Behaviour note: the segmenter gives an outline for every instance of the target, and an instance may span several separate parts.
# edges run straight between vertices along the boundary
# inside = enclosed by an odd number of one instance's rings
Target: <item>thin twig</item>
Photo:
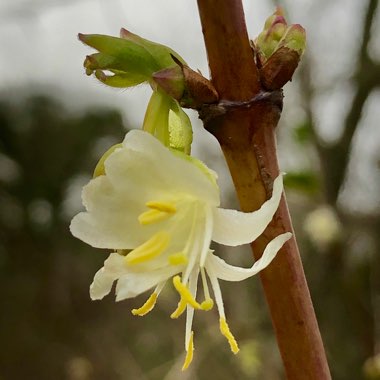
[[[320,335],[295,239],[291,239],[282,249],[272,264],[262,272],[261,277],[284,365],[287,378],[293,380],[327,380],[331,379]],[[255,102],[252,106],[240,108],[208,121],[205,126],[218,140],[224,152],[236,189],[242,210],[248,211],[257,210],[270,195],[273,180],[279,173],[276,152],[276,143],[274,131],[281,113],[281,105],[277,101]],[[261,91],[258,73],[249,44],[241,0],[198,0],[198,4],[213,83],[222,100],[246,101],[252,98]],[[259,258],[268,242],[281,233],[292,230],[291,222],[284,196],[278,210],[267,230],[252,245],[255,258]]]

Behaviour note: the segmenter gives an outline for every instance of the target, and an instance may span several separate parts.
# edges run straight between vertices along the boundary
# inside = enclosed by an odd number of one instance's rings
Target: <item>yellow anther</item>
[[[179,275],[176,275],[173,279],[173,285],[180,295],[182,299],[192,306],[195,309],[201,309],[200,305],[194,298],[187,286],[182,283],[181,284],[181,279]]]
[[[152,209],[168,213],[173,213],[177,211],[176,206],[174,202],[164,201],[150,201],[146,203],[146,206]]]
[[[182,297],[179,302],[176,310],[172,313],[170,317],[173,319],[175,319],[179,317],[186,309],[187,303]]]
[[[165,231],[161,231],[152,236],[150,239],[132,251],[125,257],[125,261],[127,265],[132,265],[141,263],[152,259],[160,255],[167,247],[169,243],[170,239],[170,235]]]
[[[225,319],[226,318],[221,317],[220,320],[220,330],[222,334],[226,337],[230,345],[231,351],[235,354],[237,354],[239,352],[239,348],[237,343],[229,328],[229,327]]]
[[[187,350],[186,356],[182,369],[182,371],[186,370],[188,368],[192,361],[193,357],[194,346],[193,341],[193,336],[194,334],[192,330],[188,345]]]
[[[139,308],[138,309],[134,309],[131,311],[133,315],[143,316],[150,312],[154,307],[155,306],[158,295],[156,292],[153,292],[146,302]]]
[[[145,225],[152,224],[158,222],[159,222],[168,218],[171,216],[171,213],[166,212],[153,209],[145,212],[144,212],[138,216],[138,220],[141,225]]]
[[[214,301],[210,298],[207,299],[201,303],[201,309],[207,311],[208,311],[212,309],[214,305]]]
[[[186,264],[188,263],[188,259],[186,255],[182,252],[178,252],[180,253],[176,253],[169,256],[168,260],[170,265],[177,265]]]

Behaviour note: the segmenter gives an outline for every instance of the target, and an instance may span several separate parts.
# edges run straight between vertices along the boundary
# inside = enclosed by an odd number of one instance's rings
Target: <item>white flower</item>
[[[289,232],[279,235],[268,244],[261,258],[250,268],[242,268],[229,265],[210,250],[211,240],[225,245],[234,246],[249,243],[261,234],[271,220],[279,204],[283,188],[281,175],[274,181],[272,197],[257,211],[248,213],[220,208],[219,189],[216,183],[216,174],[199,161],[180,153],[174,153],[148,133],[136,130],[128,133],[122,145],[116,148],[104,161],[104,174],[93,179],[84,187],[82,197],[87,211],[75,216],[71,224],[71,231],[74,236],[95,247],[115,250],[96,274],[90,289],[91,299],[101,299],[110,292],[113,282],[117,280],[116,301],[136,296],[154,287],[154,291],[142,308],[132,310],[133,315],[144,315],[153,309],[157,298],[166,281],[172,278],[173,284],[180,296],[178,307],[170,317],[177,318],[187,309],[185,347],[187,352],[184,369],[191,363],[193,351],[193,341],[192,322],[195,309],[210,310],[214,303],[209,293],[207,275],[212,288],[220,319],[220,331],[227,338],[234,353],[238,352],[238,345],[230,331],[226,321],[219,280],[240,281],[256,274],[270,263],[284,243],[292,236]],[[197,302],[196,296],[199,273],[203,284],[204,302]]]

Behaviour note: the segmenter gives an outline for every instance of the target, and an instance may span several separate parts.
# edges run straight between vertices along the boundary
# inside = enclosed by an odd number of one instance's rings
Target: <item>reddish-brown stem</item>
[[[284,365],[287,378],[293,380],[327,380],[331,378],[320,334],[301,262],[296,240],[292,238],[282,249],[272,264],[262,272],[261,277]],[[229,166],[243,212],[257,210],[270,195],[273,180],[279,173],[276,151],[275,128],[280,117],[282,101],[281,92],[276,92],[273,96],[244,109],[236,109],[223,116],[208,120],[205,126],[219,141]],[[213,84],[222,99],[241,101],[252,98],[261,91],[258,73],[249,44],[241,0],[198,0],[198,4]],[[254,255],[258,259],[269,241],[279,234],[288,231],[293,231],[285,197],[283,197],[279,208],[271,223],[261,237],[252,244]]]

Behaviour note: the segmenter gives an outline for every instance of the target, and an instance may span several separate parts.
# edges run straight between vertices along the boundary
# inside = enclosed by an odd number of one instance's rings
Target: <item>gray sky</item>
[[[86,0],[3,0],[0,4],[0,45],[2,49],[0,57],[0,91],[4,92],[15,86],[55,85],[60,92],[55,95],[71,106],[78,109],[85,105],[103,104],[118,107],[132,126],[140,126],[151,90],[145,86],[130,90],[119,90],[106,87],[93,78],[87,77],[82,66],[85,55],[91,53],[91,49],[81,44],[76,38],[77,32],[118,35],[120,27],[124,27],[146,38],[168,45],[181,54],[193,69],[199,69],[208,77],[208,68],[199,19],[195,0]],[[318,90],[313,106],[317,114],[317,128],[327,141],[335,138],[340,134],[341,121],[346,112],[352,96],[352,90],[347,80],[355,66],[355,56],[361,27],[358,23],[366,2],[361,0],[339,0],[335,1],[297,0],[288,2],[289,22],[301,23],[307,29],[309,54],[313,65],[313,84]],[[365,125],[358,134],[358,146],[356,151],[367,164],[380,149],[378,136],[379,92],[370,97],[363,120]],[[285,109],[280,123],[282,129],[286,128],[284,140],[292,127],[301,121],[304,116],[299,97],[296,76],[292,84],[285,87]],[[273,2],[262,0],[245,0],[244,5],[250,37],[256,36],[262,28],[265,18],[273,12]],[[207,162],[211,156],[216,170],[224,165],[217,146],[209,135],[203,131],[195,115],[191,113],[197,138],[194,153]],[[281,157],[284,171],[303,164],[296,155],[290,154],[285,150]],[[350,186],[351,195],[373,207],[362,187]],[[380,58],[380,41],[375,37],[371,43],[373,54]],[[361,184],[368,187],[372,186],[365,168],[360,168],[364,178]],[[377,139],[364,138],[372,133]],[[375,34],[380,28],[378,21]],[[220,174],[227,179],[229,174]]]

